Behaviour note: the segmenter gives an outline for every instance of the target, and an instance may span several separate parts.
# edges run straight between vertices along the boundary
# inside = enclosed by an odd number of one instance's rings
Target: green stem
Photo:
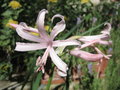
[[[46,89],[46,90],[50,90],[51,83],[54,75],[53,76],[54,72],[54,69],[55,65],[52,65],[52,70],[51,68],[52,71],[50,75],[50,77],[48,81],[48,83]]]

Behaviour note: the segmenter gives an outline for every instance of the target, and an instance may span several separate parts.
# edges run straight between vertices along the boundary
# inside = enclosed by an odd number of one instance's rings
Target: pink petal
[[[54,19],[54,18],[59,17],[57,18],[61,18],[61,21],[56,24],[53,29],[50,35],[53,40],[58,34],[64,30],[66,25],[64,19],[64,17],[62,15],[58,14],[56,16],[55,14],[52,18],[52,22]]]
[[[38,66],[40,61],[41,61],[41,57],[39,56],[36,61],[36,66]]]
[[[18,25],[24,26],[22,27],[28,28],[27,24],[23,22],[19,22],[21,23]]]
[[[74,40],[56,40],[58,41],[53,41],[53,47],[68,46],[73,45],[80,45],[80,43],[78,41]]]
[[[38,17],[37,18],[37,22],[36,23],[39,31],[42,38],[46,38],[47,40],[48,37],[44,27],[44,24],[45,14],[49,12],[45,9],[44,9],[40,11]]]
[[[92,62],[100,60],[102,57],[103,59],[103,55],[101,54],[92,54],[85,51],[79,50],[74,50],[70,51],[70,54],[74,56],[78,57],[87,61],[92,61]]]
[[[57,69],[57,71],[58,75],[63,77],[67,76],[67,73],[62,72],[61,70]]]
[[[85,43],[85,42],[89,42],[93,40],[100,39],[105,40],[109,39],[109,36],[104,34],[99,34],[101,35],[97,35],[87,36],[83,36],[78,39],[79,40]]]
[[[23,27],[20,26],[16,28],[16,32],[17,30],[18,35],[27,40],[33,41],[36,42],[44,42],[44,40],[43,40],[39,37],[31,34],[24,30]]]
[[[45,71],[45,70],[44,66],[39,67],[36,71],[37,72],[42,70],[43,74]]]
[[[26,28],[23,29],[30,32],[39,33],[38,30],[38,29],[30,27]]]
[[[17,24],[13,24],[11,23],[10,25],[15,28],[16,28],[20,25]]]
[[[43,65],[47,64],[46,63],[47,58],[51,47],[49,45],[44,53],[44,55],[42,57],[40,62],[39,63],[40,66]]]
[[[24,25],[25,26],[21,25],[21,24],[23,24],[23,22],[21,23],[20,24],[20,25],[18,24],[9,24],[15,28],[17,28],[19,26],[22,26],[23,29],[27,31],[32,32],[39,33],[37,29],[36,28],[28,27],[29,26],[26,27],[24,22]]]
[[[80,49],[90,46],[94,44],[98,44],[107,45],[111,45],[112,43],[112,41],[106,41],[98,39],[94,40],[93,40],[86,43],[82,45],[81,45]]]
[[[98,52],[96,53],[98,53],[103,55],[106,59],[110,59],[108,55],[105,55],[105,54],[101,52],[101,50],[96,47],[93,48]]]
[[[38,26],[38,27],[40,30],[44,30],[44,24],[45,14],[49,12],[45,9],[42,9],[39,13],[38,17],[37,18],[37,22],[36,22]]]
[[[36,70],[38,71],[42,70],[43,74],[45,72],[44,67],[46,63],[49,52],[49,51],[51,47],[47,47],[47,48],[44,54],[41,59],[39,57],[37,60],[36,65],[40,67]]]
[[[18,51],[29,51],[36,50],[43,49],[47,48],[47,44],[45,43],[22,43],[18,42],[17,41],[15,50]]]
[[[110,34],[111,28],[111,24],[109,23],[105,23],[106,27],[103,31],[100,32],[103,34],[111,35]]]
[[[24,26],[23,27],[24,29],[31,32],[39,33],[38,30],[38,29],[30,27],[28,27],[26,23],[22,22],[18,25]]]
[[[53,62],[57,67],[58,69],[65,73],[66,73],[68,68],[66,63],[63,62],[57,55],[53,48],[51,48],[50,51],[50,56]]]
[[[112,41],[105,41],[101,40],[97,43],[104,45],[112,45]]]
[[[101,40],[97,39],[86,43],[82,45],[81,45],[80,49],[87,47],[94,44],[99,42]]]

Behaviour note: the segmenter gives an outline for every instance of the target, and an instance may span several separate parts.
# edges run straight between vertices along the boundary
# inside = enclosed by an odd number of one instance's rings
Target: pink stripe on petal
[[[47,44],[45,43],[38,43],[40,44],[34,43],[22,43],[18,42],[17,41],[15,50],[18,51],[27,51],[38,50],[47,48]]]
[[[66,73],[68,68],[66,63],[63,62],[57,55],[53,48],[51,48],[50,51],[50,56],[53,62],[57,67],[58,69],[65,73]]]
[[[87,61],[92,61],[92,62],[100,60],[102,57],[103,59],[103,55],[101,54],[92,54],[85,51],[79,50],[74,50],[70,51],[70,54],[74,56],[78,57]]]
[[[31,34],[24,30],[22,26],[18,26],[20,27],[17,27],[16,32],[17,30],[18,35],[27,40],[33,41],[36,42],[44,42],[44,40],[37,36]]]
[[[57,17],[63,19],[55,25],[50,35],[53,40],[60,32],[61,32],[65,29],[66,25],[64,19],[64,17],[62,15],[59,14],[55,15],[52,17],[52,21],[55,20],[53,19]]]
[[[80,45],[80,42],[79,42],[75,40],[56,40],[58,41],[53,41],[53,47],[58,47],[65,46],[76,45]]]
[[[10,25],[15,28],[16,28],[20,25],[17,24],[13,24],[11,23]]]

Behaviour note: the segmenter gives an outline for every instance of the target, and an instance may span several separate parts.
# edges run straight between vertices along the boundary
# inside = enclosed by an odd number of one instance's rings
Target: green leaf
[[[7,36],[3,35],[1,35],[0,38],[0,40],[4,40],[8,38]]]
[[[80,36],[85,35],[93,31],[102,26],[105,22],[101,24],[100,24],[95,27],[90,28],[90,29],[85,32],[81,34],[82,35]]]
[[[33,85],[32,90],[38,90],[40,82],[40,80],[42,77],[42,72],[39,72],[35,81],[34,83],[33,81]]]
[[[5,3],[0,7],[6,7],[7,5],[7,3]]]
[[[52,71],[49,78],[48,83],[46,87],[46,90],[50,90],[51,83],[53,79],[54,74],[53,76],[54,73],[54,69],[55,65],[53,63],[52,65],[51,71],[52,69]]]
[[[9,17],[13,14],[12,11],[8,10],[3,13],[2,14],[3,16],[8,17]]]

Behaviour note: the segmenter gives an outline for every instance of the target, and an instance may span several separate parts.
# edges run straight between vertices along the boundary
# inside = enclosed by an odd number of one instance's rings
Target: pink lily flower
[[[10,24],[14,27],[15,27],[18,34],[18,35],[27,40],[29,40],[37,43],[22,43],[18,42],[17,41],[15,50],[18,51],[22,51],[20,52],[26,51],[37,50],[46,49],[42,57],[38,57],[37,62],[36,60],[36,65],[40,67],[36,70],[38,71],[42,70],[43,74],[45,71],[44,72],[44,67],[46,64],[47,58],[50,54],[51,59],[55,65],[56,65],[58,70],[57,70],[59,75],[64,77],[65,76],[67,75],[67,71],[68,69],[67,64],[62,61],[58,56],[54,49],[54,47],[68,46],[71,45],[80,45],[80,43],[78,41],[74,40],[58,40],[54,41],[55,37],[61,32],[65,29],[66,23],[65,25],[64,17],[62,15],[58,14],[54,15],[52,18],[52,23],[55,17],[56,18],[61,18],[61,21],[56,24],[53,28],[50,34],[51,35],[48,35],[44,27],[44,24],[45,14],[49,12],[48,11],[44,9],[40,11],[37,19],[37,27],[38,29],[33,28],[29,27],[24,23],[18,24],[20,25],[14,24]],[[34,32],[39,33],[40,36],[37,36],[33,35],[30,33],[28,32]]]
[[[111,39],[110,41],[106,41],[110,38],[111,24],[109,23],[105,23],[106,26],[107,24],[107,28],[105,28],[102,32],[101,30],[101,34],[97,35],[87,36],[83,36],[78,39],[78,40],[83,42],[84,43],[91,42],[95,40],[99,40],[95,43],[98,44],[107,45],[111,45],[112,43]]]
[[[81,45],[81,47],[75,49],[70,51],[70,54],[77,57],[81,58],[87,61],[91,61],[92,62],[101,60],[103,57],[107,59],[110,59],[108,58],[112,55],[106,55],[103,53],[96,47],[93,45],[96,44],[108,45],[112,44],[112,41],[105,41],[109,39],[110,35],[111,26],[108,22],[107,24],[106,22],[107,28],[100,32],[103,33],[99,35],[87,36],[80,37],[78,40],[83,42],[84,44]],[[98,54],[93,54],[79,49],[82,49],[86,47],[88,47],[91,46],[96,50]]]

